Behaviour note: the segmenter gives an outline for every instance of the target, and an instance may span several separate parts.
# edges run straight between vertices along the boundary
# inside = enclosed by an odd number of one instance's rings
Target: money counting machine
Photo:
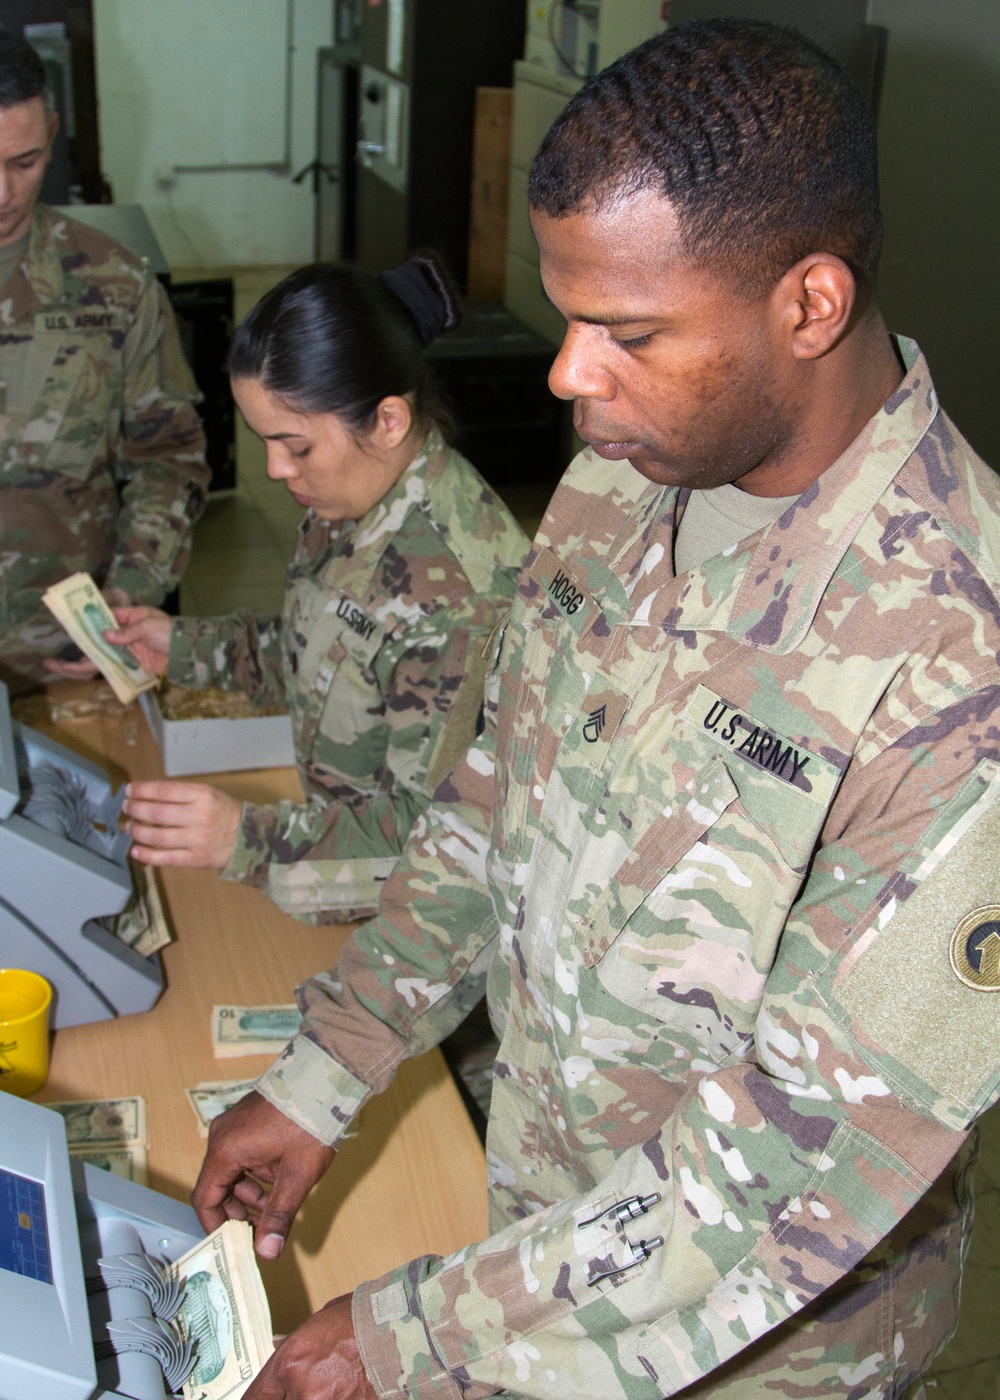
[[[26,968],[42,975],[54,986],[54,1026],[64,1027],[150,1009],[163,989],[163,974],[158,955],[143,957],[116,937],[102,921],[120,912],[132,897],[133,883],[127,860],[129,839],[117,826],[125,788],[114,794],[106,771],[11,718],[7,688],[0,682],[0,965]]]
[[[0,1400],[165,1400],[188,1375],[192,1367],[169,1320],[178,1310],[164,1269],[198,1243],[203,1233],[192,1208],[68,1156],[63,1117],[41,1106],[0,1092]]]

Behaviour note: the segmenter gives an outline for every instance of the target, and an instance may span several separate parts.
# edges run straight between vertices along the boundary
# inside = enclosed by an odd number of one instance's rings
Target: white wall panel
[[[252,265],[309,261],[313,254],[314,204],[310,182],[292,186],[289,175],[313,159],[315,144],[316,49],[331,42],[332,6],[329,0],[94,0],[102,163],[118,201],[139,203],[145,208],[170,263],[176,266]],[[280,163],[285,157],[287,89],[287,14],[292,7],[291,170],[239,168]],[[187,171],[185,166],[218,166],[215,170]]]

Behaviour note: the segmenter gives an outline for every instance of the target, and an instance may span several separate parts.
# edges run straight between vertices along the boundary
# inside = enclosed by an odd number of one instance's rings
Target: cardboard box
[[[163,758],[164,770],[168,777],[263,768],[294,766],[295,758],[291,721],[288,713],[241,719],[218,718],[170,720],[164,718],[155,693],[146,691],[138,698]]]

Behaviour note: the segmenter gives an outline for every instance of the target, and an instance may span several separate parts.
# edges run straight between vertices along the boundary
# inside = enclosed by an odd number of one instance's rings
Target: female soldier
[[[379,888],[435,788],[474,737],[481,708],[485,642],[511,598],[528,543],[509,512],[466,460],[446,446],[421,349],[458,320],[457,297],[435,255],[419,253],[381,277],[339,265],[316,265],[293,273],[261,300],[235,331],[229,363],[234,395],[248,425],[266,442],[268,475],[285,483],[304,511],[281,617],[261,622],[246,612],[219,618],[174,618],[144,606],[116,610],[120,630],[107,638],[133,647],[144,664],[182,686],[239,688],[260,704],[288,703],[306,803],[244,804],[208,785],[173,781],[131,783],[125,808],[135,858],[151,864],[214,867],[226,878],[258,886],[288,913],[314,923],[343,922],[373,913]]]

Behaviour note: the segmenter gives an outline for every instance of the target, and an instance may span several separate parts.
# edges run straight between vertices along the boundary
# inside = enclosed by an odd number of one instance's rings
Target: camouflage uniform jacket
[[[839,459],[772,525],[677,578],[670,548],[684,495],[585,452],[569,467],[537,535],[487,690],[487,727],[415,827],[374,919],[346,944],[339,967],[299,988],[303,1028],[258,1086],[272,1103],[323,1141],[334,1142],[368,1095],[457,1021],[485,984],[500,1039],[487,1144],[493,1235],[449,1258],[421,1258],[355,1291],[355,1327],[370,1376],[382,1396],[662,1397],[686,1388],[809,1305],[863,1259],[939,1178],[1000,1083],[999,1001],[979,988],[1000,986],[1000,672],[1000,512],[997,482],[939,410],[925,362],[911,343],[900,343],[910,368],[900,387]],[[830,1370],[821,1386],[794,1394],[885,1395],[886,1378],[919,1374],[940,1338],[894,1332],[894,1309],[877,1282],[868,1350],[811,1355]]]
[[[174,319],[162,288],[145,262],[105,235],[40,205],[34,216],[27,255],[3,291],[0,314],[0,672],[19,688],[45,678],[41,657],[55,655],[68,639],[39,599],[45,588],[78,570],[89,571],[101,586],[122,588],[137,602],[156,604],[174,587],[188,559],[192,524],[202,511],[209,477],[193,378],[184,360]]]
[[[308,512],[301,525],[282,616],[261,624],[249,614],[210,619],[177,619],[172,630],[168,676],[179,683],[241,689],[259,704],[287,703],[291,711],[300,778],[309,801],[245,806],[236,849],[222,875],[260,887],[287,913],[314,923],[342,922],[374,913],[381,883],[392,869],[416,817],[428,804],[435,788],[472,741],[481,715],[486,639],[510,604],[528,543],[507,509],[469,464],[434,432],[388,494],[358,522],[335,526]]]

